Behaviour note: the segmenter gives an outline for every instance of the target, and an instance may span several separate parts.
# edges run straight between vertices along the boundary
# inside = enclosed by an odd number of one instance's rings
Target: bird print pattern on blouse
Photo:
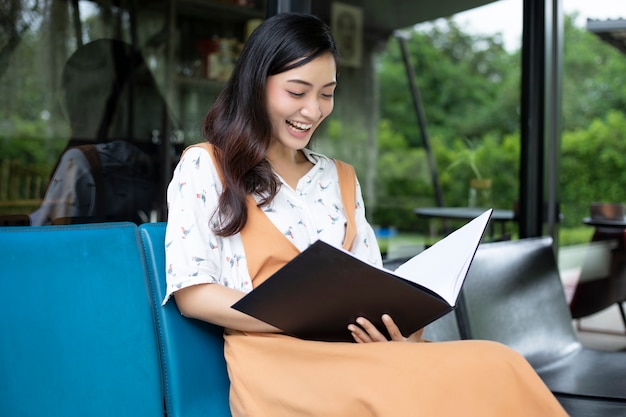
[[[167,191],[168,207],[168,223],[166,231],[166,253],[167,291],[164,304],[176,290],[192,285],[207,283],[216,283],[248,293],[252,288],[242,241],[239,234],[228,237],[218,237],[213,231],[218,220],[214,214],[222,188],[220,179],[209,153],[203,148],[191,147],[184,153],[175,170]],[[279,191],[273,201],[262,209],[277,229],[301,251],[319,239],[337,247],[341,247],[345,232],[346,219],[337,178],[337,173],[333,160],[305,148],[304,153],[314,166],[298,183],[295,191],[283,181]],[[365,261],[378,266],[383,265],[373,230],[366,220],[360,186],[357,180],[355,212],[357,235],[352,248],[354,254]]]

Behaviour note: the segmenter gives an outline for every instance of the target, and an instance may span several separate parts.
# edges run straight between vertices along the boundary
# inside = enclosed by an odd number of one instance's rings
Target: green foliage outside
[[[15,161],[25,165],[45,167],[47,173],[49,173],[56,159],[55,155],[59,155],[61,151],[66,144],[69,136],[69,131],[63,136],[58,138],[50,137],[41,134],[49,129],[48,121],[38,118],[34,120],[25,120],[15,116],[2,122],[5,124],[11,124],[12,137],[4,137],[0,135],[0,151],[1,159]]]
[[[589,216],[589,202],[626,202],[626,113],[615,110],[608,113],[605,117],[593,120],[586,129],[582,129],[563,133],[561,170],[568,175],[561,175],[561,191],[562,201],[561,208],[564,215],[563,227],[574,227],[580,222],[581,216]]]
[[[492,207],[512,209],[518,199],[519,187],[520,129],[519,125],[520,65],[519,51],[511,53],[505,50],[498,36],[479,36],[464,34],[453,20],[444,25],[411,32],[408,44],[424,108],[429,137],[446,206],[467,206],[470,179],[477,177],[492,179]],[[564,34],[563,108],[562,118],[560,195],[563,220],[559,228],[560,244],[587,243],[594,229],[582,225],[582,218],[589,215],[589,203],[598,201],[626,203],[626,157],[626,82],[626,56],[582,28],[574,26],[572,18],[566,16]],[[372,218],[374,223],[392,225],[399,230],[425,232],[426,222],[412,214],[415,207],[436,204],[435,193],[424,146],[397,41],[391,38],[378,64],[381,93],[381,120],[378,133],[377,202]]]

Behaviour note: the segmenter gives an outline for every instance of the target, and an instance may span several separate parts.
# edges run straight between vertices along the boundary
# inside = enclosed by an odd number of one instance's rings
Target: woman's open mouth
[[[313,125],[309,123],[303,123],[295,121],[290,120],[286,120],[287,125],[288,124],[289,128],[295,131],[300,132],[305,132],[311,129]]]

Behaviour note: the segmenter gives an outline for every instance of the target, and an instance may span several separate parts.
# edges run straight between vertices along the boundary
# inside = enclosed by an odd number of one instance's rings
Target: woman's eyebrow
[[[311,87],[313,86],[313,84],[309,82],[303,80],[297,79],[290,79],[292,80],[287,80],[287,82],[300,84],[303,85]],[[323,87],[328,87],[336,85],[337,83],[335,80],[324,85]]]

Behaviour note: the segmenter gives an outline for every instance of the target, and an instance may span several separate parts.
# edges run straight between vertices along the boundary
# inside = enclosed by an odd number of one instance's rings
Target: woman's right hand
[[[399,342],[426,342],[422,337],[424,329],[423,328],[406,337],[404,337],[393,320],[388,314],[384,314],[381,318],[391,339],[390,340],[377,328],[370,321],[363,317],[358,317],[356,320],[356,324],[349,324],[348,329],[357,343],[386,342],[386,341]]]

